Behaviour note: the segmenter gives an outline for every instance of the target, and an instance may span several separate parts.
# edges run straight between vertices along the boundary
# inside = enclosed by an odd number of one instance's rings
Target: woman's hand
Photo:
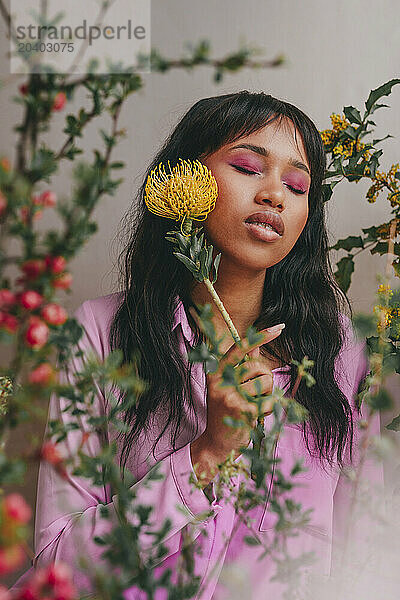
[[[273,340],[280,334],[283,328],[274,331],[262,330],[263,337],[260,342],[251,346],[244,339],[241,349],[234,343],[221,359],[216,372],[207,374],[207,426],[203,434],[191,444],[192,464],[200,463],[199,473],[203,470],[210,475],[210,467],[225,461],[232,449],[235,451],[235,458],[241,454],[240,448],[249,444],[251,428],[256,425],[257,417],[257,405],[246,400],[232,387],[221,387],[222,380],[222,373],[226,365],[231,364],[235,366],[248,354],[252,359],[242,365],[247,369],[239,385],[241,390],[253,397],[257,396],[255,381],[259,381],[262,395],[268,395],[272,393],[273,385],[273,377],[267,361],[260,354],[260,346]],[[223,423],[224,416],[229,416],[236,420],[242,420],[244,426],[236,428]],[[270,414],[272,406],[270,401],[265,400],[263,408],[265,415]],[[252,425],[246,424],[245,412],[252,414]]]

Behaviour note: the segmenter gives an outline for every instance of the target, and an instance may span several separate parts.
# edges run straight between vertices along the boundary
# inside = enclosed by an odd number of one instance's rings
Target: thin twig
[[[70,135],[55,156],[55,160],[59,160],[63,158],[68,147],[74,140],[76,136],[72,135]],[[85,127],[97,114],[94,108],[91,113],[88,113],[86,122],[85,123]]]
[[[65,75],[64,80],[75,71],[77,65],[78,65],[85,53],[89,44],[89,39],[87,38],[83,40],[81,45],[73,61],[69,70]],[[109,0],[102,3],[101,7],[96,19],[95,23],[95,27],[100,27],[105,16],[105,15],[112,4],[115,3],[115,0]]]

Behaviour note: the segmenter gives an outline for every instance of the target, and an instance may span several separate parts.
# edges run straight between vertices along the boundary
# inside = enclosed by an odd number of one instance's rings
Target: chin
[[[263,255],[255,256],[253,252],[252,254],[244,253],[238,256],[232,257],[231,260],[238,266],[243,269],[250,271],[259,272],[264,271],[269,268],[273,266],[279,262],[284,258],[283,256],[275,257],[272,252],[269,257],[265,255],[265,251],[261,254]]]

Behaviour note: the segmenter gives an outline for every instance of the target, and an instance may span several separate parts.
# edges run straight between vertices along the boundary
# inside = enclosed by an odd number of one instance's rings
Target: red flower
[[[45,262],[41,259],[30,259],[25,262],[21,267],[22,271],[23,271],[28,279],[34,279],[38,277],[42,273],[45,271]]]
[[[49,207],[53,207],[56,205],[57,199],[56,193],[50,190],[45,190],[47,191],[42,192],[40,196],[39,195],[39,200],[43,206]]]
[[[70,568],[66,564],[62,563],[52,563],[48,568],[47,574],[47,578],[48,584],[53,586],[64,583],[70,580],[72,575]]]
[[[4,329],[5,329],[11,333],[15,333],[15,332],[18,328],[19,322],[17,318],[13,315],[10,314],[3,311],[0,311],[0,327]]]
[[[0,306],[1,308],[14,304],[16,301],[16,295],[6,288],[4,288],[0,290]]]
[[[52,273],[57,274],[61,273],[65,270],[66,262],[65,258],[62,256],[54,256],[47,255],[45,258],[45,262],[47,269],[49,269]]]
[[[0,216],[2,216],[6,211],[8,204],[7,200],[3,193],[0,190]]]
[[[56,94],[56,95],[53,102],[53,110],[57,111],[61,111],[64,107],[66,102],[66,95],[64,92],[60,92]]]
[[[28,375],[28,379],[30,383],[38,385],[47,385],[53,382],[55,378],[55,373],[52,367],[49,363],[42,363],[37,367]]]
[[[11,572],[17,568],[23,563],[25,558],[25,554],[21,545],[14,545],[9,547],[4,548],[0,548],[0,575],[4,575]]]
[[[29,88],[27,84],[23,84],[19,86],[19,90],[21,94],[25,96],[26,95],[28,94]]]
[[[42,308],[41,313],[44,320],[48,323],[54,325],[62,325],[66,321],[68,317],[67,313],[64,308],[59,305],[55,303],[49,303]]]
[[[28,344],[35,349],[38,349],[45,345],[48,339],[49,334],[49,330],[47,326],[39,317],[35,316],[31,316],[25,338]]]
[[[72,582],[72,573],[69,567],[63,563],[58,562],[41,569],[36,570],[30,580],[17,596],[17,600],[52,600],[72,600],[77,598],[77,592]]]
[[[28,523],[31,518],[32,514],[31,508],[29,506],[21,495],[17,493],[12,493],[4,498],[2,508],[3,514],[6,518],[11,519],[19,524],[24,524]]]
[[[0,165],[4,171],[9,172],[11,168],[11,165],[9,159],[6,157],[2,157],[0,160]]]
[[[24,292],[18,296],[19,303],[27,309],[29,310],[33,310],[39,307],[43,302],[44,298],[40,294],[33,290],[29,290]]]
[[[43,444],[40,453],[40,459],[45,461],[54,466],[56,471],[62,478],[67,479],[67,472],[65,467],[62,460],[64,460],[57,447],[53,442],[49,441]]]
[[[60,276],[54,279],[52,283],[53,287],[61,289],[66,289],[70,288],[72,281],[72,275],[69,273],[65,272]]]
[[[41,449],[40,454],[41,459],[53,465],[57,465],[62,462],[63,458],[60,453],[56,445],[52,441],[48,441],[43,444]]]

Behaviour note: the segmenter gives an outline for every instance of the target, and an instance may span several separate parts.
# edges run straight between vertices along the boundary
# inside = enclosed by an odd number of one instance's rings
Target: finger
[[[261,396],[262,395],[268,395],[271,393],[273,385],[272,382],[272,375],[268,374],[264,374],[240,385],[241,391],[245,392],[251,396],[256,396],[259,392]],[[258,385],[259,383],[260,392],[257,391]]]
[[[247,339],[241,341],[241,347],[234,343],[222,357],[219,362],[219,369],[222,370],[227,364],[231,364],[235,365],[243,359],[248,352],[266,343],[268,343],[280,335],[285,325],[284,323],[272,328],[268,328],[260,331],[262,337],[259,342],[249,345]]]
[[[252,359],[249,361],[247,361],[238,367],[242,369],[240,373],[241,375],[240,379],[240,383],[244,383],[249,380],[261,375],[268,374],[272,376],[272,372],[270,368],[262,360]]]
[[[260,356],[260,348],[259,346],[248,352],[248,355],[253,358],[256,358]]]

